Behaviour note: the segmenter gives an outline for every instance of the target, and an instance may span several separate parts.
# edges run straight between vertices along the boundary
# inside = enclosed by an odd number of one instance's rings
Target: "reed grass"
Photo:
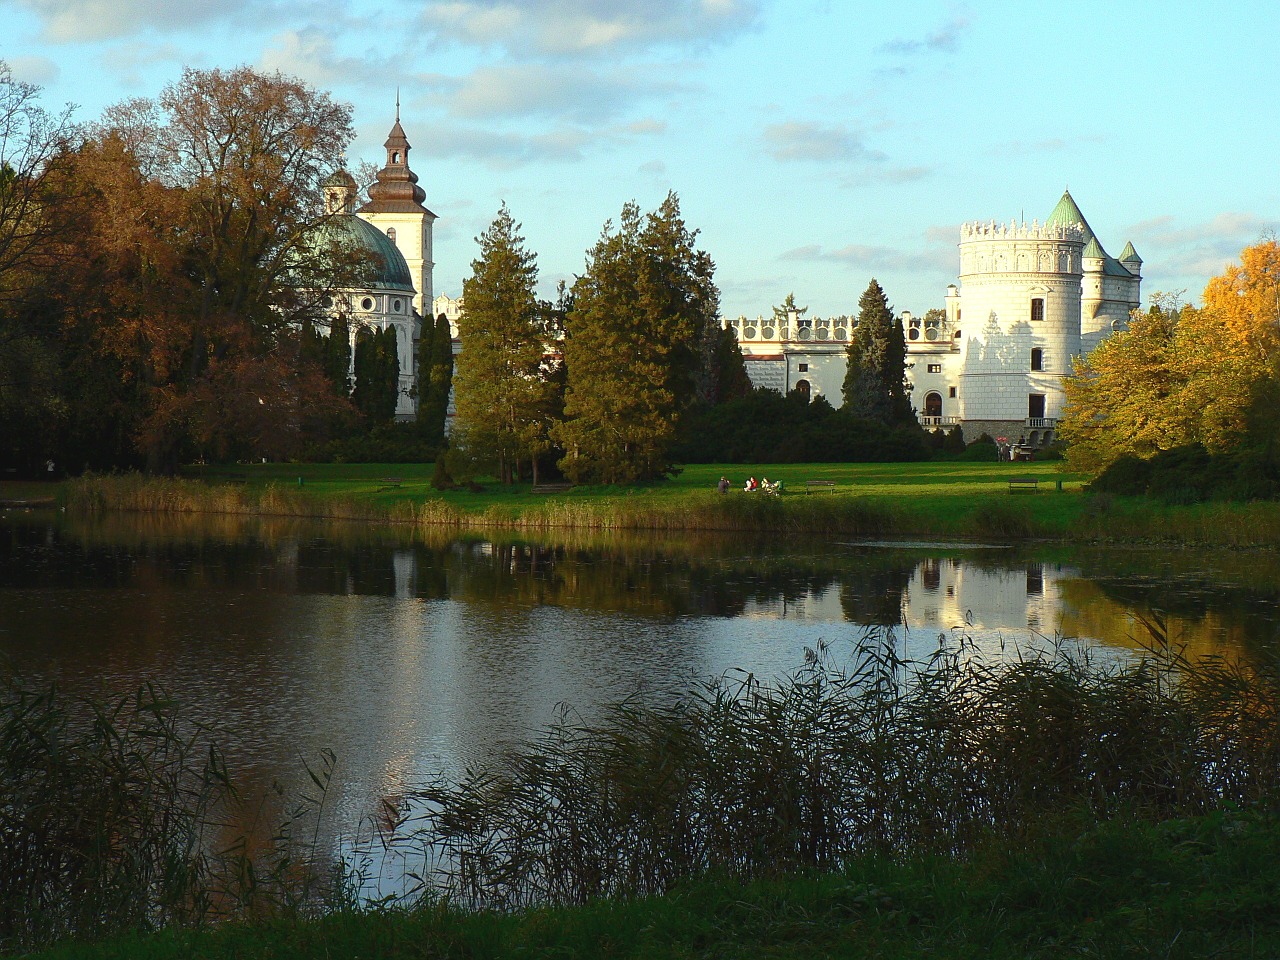
[[[1273,810],[1280,797],[1280,672],[1273,663],[1183,658],[1155,619],[1143,622],[1152,649],[1146,658],[1102,665],[1066,642],[1041,655],[984,655],[963,637],[943,640],[927,661],[902,660],[892,629],[870,629],[845,651],[821,644],[794,673],[772,682],[737,672],[695,685],[673,702],[620,702],[592,723],[565,709],[542,737],[458,779],[428,784],[379,814],[380,857],[401,858],[414,888],[378,903],[380,909],[508,911],[622,901],[671,893],[711,879],[732,884],[857,871],[878,863],[962,863],[998,843],[1009,851],[1079,834],[1105,822],[1154,823]],[[346,916],[360,911],[361,864],[336,862],[307,837],[330,786],[332,755],[311,770],[312,787],[264,845],[224,838],[238,794],[209,734],[183,724],[175,704],[152,686],[107,707],[88,705],[76,715],[56,694],[8,682],[0,701],[0,950],[163,929],[198,929],[227,919],[267,926],[281,919]]]
[[[545,735],[499,765],[423,790],[407,805],[400,833],[431,868],[435,892],[467,906],[504,909],[660,894],[693,877],[719,875],[746,880],[805,871],[838,871],[861,856],[967,855],[985,836],[1033,836],[1069,809],[1099,820],[1123,813],[1156,820],[1273,803],[1280,795],[1280,704],[1275,677],[1252,667],[1211,658],[1192,664],[1167,649],[1131,664],[1105,668],[1064,644],[1051,655],[989,662],[965,642],[943,648],[927,663],[899,661],[892,632],[872,630],[857,644],[850,666],[836,664],[829,647],[814,651],[806,667],[775,685],[742,675],[715,679],[672,706],[618,705],[602,722],[586,724],[568,712]]]
[[[328,757],[313,772],[314,794],[301,797],[266,842],[250,845],[243,834],[227,837],[227,826],[245,815],[218,745],[204,731],[182,720],[177,704],[152,684],[110,703],[64,700],[53,686],[35,690],[7,677],[0,686],[0,950],[24,949],[68,939],[94,939],[124,932],[200,926],[216,920],[299,916],[347,903],[343,875],[317,863],[305,846],[307,824],[321,808],[332,766]]]

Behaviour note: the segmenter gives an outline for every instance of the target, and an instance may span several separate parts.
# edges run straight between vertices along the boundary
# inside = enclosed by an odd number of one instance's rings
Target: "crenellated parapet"
[[[961,242],[976,240],[1038,240],[1063,241],[1084,243],[1086,238],[1083,224],[1074,225],[1042,223],[1034,219],[1030,224],[1013,220],[1006,224],[992,220],[965,223],[961,227]]]
[[[973,279],[976,275],[1018,273],[1081,275],[1082,270],[1082,252],[1088,239],[1082,224],[1019,222],[1000,223],[993,220],[966,223],[960,228],[960,276]]]

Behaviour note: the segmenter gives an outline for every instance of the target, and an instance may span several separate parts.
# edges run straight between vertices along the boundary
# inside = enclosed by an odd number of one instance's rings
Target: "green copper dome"
[[[372,287],[387,288],[413,293],[415,290],[407,263],[393,241],[381,231],[357,216],[350,214],[338,214],[327,220],[321,228],[323,238],[338,245],[346,250],[359,251],[368,255],[372,263],[368,285]]]

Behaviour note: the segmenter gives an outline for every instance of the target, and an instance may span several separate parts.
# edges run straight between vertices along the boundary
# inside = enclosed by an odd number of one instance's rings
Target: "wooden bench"
[[[1033,477],[1014,477],[1008,479],[1009,492],[1012,493],[1022,492],[1033,493],[1037,492],[1038,486],[1038,479]]]
[[[825,480],[807,480],[805,483],[805,491],[806,495],[812,490],[820,490],[825,489],[833,491],[836,485],[835,481]]]
[[[532,494],[550,494],[567,492],[573,488],[575,484],[568,482],[560,482],[558,483],[548,483],[536,484],[531,487]]]
[[[403,482],[402,478],[384,477],[379,480],[380,485],[379,490],[384,490],[397,489],[401,488]]]

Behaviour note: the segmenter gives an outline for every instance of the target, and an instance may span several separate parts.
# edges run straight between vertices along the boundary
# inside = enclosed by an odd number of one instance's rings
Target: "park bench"
[[[556,482],[554,483],[546,483],[536,484],[531,487],[531,492],[535,494],[550,494],[567,492],[573,488],[575,484],[568,482]]]
[[[1033,493],[1037,492],[1038,486],[1038,479],[1033,477],[1014,477],[1008,479],[1009,491],[1011,493],[1024,492]]]
[[[401,488],[403,482],[403,478],[385,477],[379,480],[380,485],[379,490],[384,490],[397,489]]]
[[[826,480],[807,480],[805,483],[805,493],[807,494],[812,490],[822,490],[824,489],[834,491],[836,484],[834,481]]]

